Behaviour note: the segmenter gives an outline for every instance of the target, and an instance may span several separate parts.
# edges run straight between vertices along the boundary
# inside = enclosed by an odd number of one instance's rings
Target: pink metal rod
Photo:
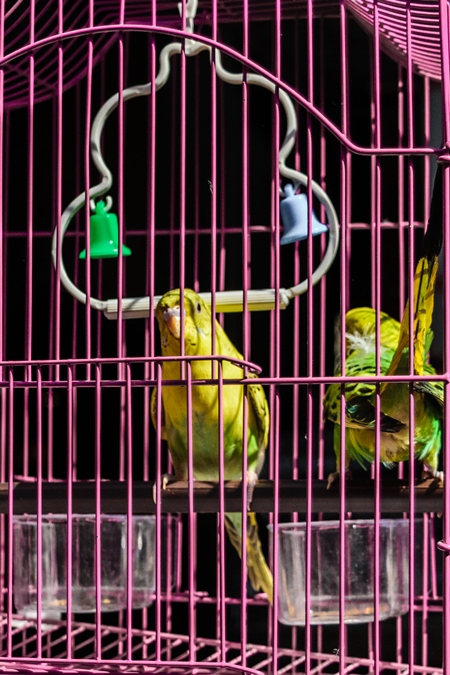
[[[157,561],[156,576],[156,658],[161,659],[161,640],[162,622],[161,599],[162,584],[161,583],[161,562],[162,558],[161,551],[161,490],[162,480],[161,457],[162,450],[161,443],[162,413],[162,390],[161,386],[162,378],[162,368],[158,365],[157,372],[157,377],[158,385],[157,389],[156,410],[156,467],[155,484],[157,524],[155,542],[156,557]]]
[[[434,382],[447,382],[447,378],[439,375],[431,376],[403,375],[386,376],[367,376],[367,383],[380,384],[387,382],[395,383]],[[278,378],[260,377],[259,382],[264,385],[281,385],[290,386],[295,385],[330,384],[331,377],[314,376],[314,378],[304,377],[282,377]],[[67,380],[42,380],[42,386],[47,388],[60,389],[65,389]],[[109,388],[123,388],[126,384],[125,380],[109,379],[102,379],[102,387]],[[15,380],[15,387],[30,391],[36,387],[36,380]],[[95,380],[73,380],[74,386],[78,389],[91,389],[95,387]],[[132,379],[133,386],[141,387],[156,386],[156,380]],[[208,386],[212,384],[217,386],[218,382],[217,378],[210,380],[192,380],[192,384],[196,386]],[[342,384],[354,382],[358,382],[357,376],[336,376],[336,382]],[[226,384],[231,385],[240,384],[244,385],[253,383],[253,379],[242,378],[238,380],[227,379]],[[164,386],[186,385],[186,379],[164,381]],[[0,382],[0,387],[6,387],[6,382]],[[89,360],[90,364],[95,365],[96,361]],[[86,364],[85,360],[81,360],[81,365]],[[200,359],[203,361],[212,359],[207,359]]]
[[[95,581],[96,587],[95,591],[96,595],[95,599],[96,611],[96,624],[95,628],[96,636],[96,655],[99,660],[102,654],[101,631],[101,571],[102,567],[101,552],[101,479],[102,472],[101,459],[101,399],[100,376],[100,370],[97,366],[95,370],[96,378],[95,401],[95,474],[96,488],[95,511],[95,554],[94,559],[95,563]]]
[[[14,464],[13,460],[14,456],[14,441],[13,430],[14,408],[13,388],[12,373],[9,374],[8,420],[9,424],[8,437],[8,487],[9,491],[8,500],[8,511],[11,515],[14,511],[13,494],[12,488],[14,477]],[[11,590],[13,582],[13,548],[9,546],[7,557],[7,586]],[[9,591],[7,599],[7,610],[6,617],[8,625],[12,625],[13,602],[12,593]],[[7,632],[6,649],[2,651],[9,657],[12,655],[12,631]],[[7,519],[8,540],[11,541],[13,536],[13,528],[12,517]]]
[[[194,235],[199,238],[205,236],[211,237],[212,232],[212,228],[202,227],[201,229],[195,228],[185,228],[185,235]],[[402,219],[394,221],[384,220],[380,223],[381,230],[390,229],[397,229],[399,225],[404,227],[408,225],[409,221]],[[270,226],[260,225],[250,225],[248,231],[252,234],[261,233],[266,233],[271,231]],[[162,237],[171,234],[180,234],[180,230],[176,228],[169,229],[159,228],[154,237]],[[352,229],[367,230],[372,227],[366,222],[349,222],[347,228]],[[64,237],[68,239],[74,238],[84,240],[85,236],[85,232],[76,232],[68,231]],[[127,237],[142,237],[144,231],[137,229],[127,228]],[[225,230],[226,234],[241,234],[241,227],[226,226]],[[20,238],[23,236],[21,232],[4,232],[4,239]],[[40,231],[35,229],[33,234],[34,238],[48,238],[49,234],[47,230]],[[424,226],[423,221],[415,221],[413,225],[415,229],[423,229]],[[149,293],[149,297],[155,298],[156,292],[153,296]]]
[[[450,190],[450,172],[447,164],[443,167],[444,195],[444,204],[443,209],[444,221],[443,225],[444,231],[444,262],[443,281],[445,292],[449,292],[450,288],[449,252],[450,220],[447,198]],[[443,666],[444,672],[449,672],[450,666],[450,603],[446,602],[443,608]],[[443,577],[444,588],[448,588],[450,577],[450,558],[448,546],[450,542],[450,524],[448,516],[443,523],[443,541],[445,548],[441,550],[443,557]],[[444,338],[444,366],[447,370],[449,366],[450,331],[446,331]],[[442,105],[445,114],[449,109],[448,105],[449,101],[448,80],[443,89]],[[445,511],[447,514],[450,502],[450,486],[447,480],[444,485],[444,505]],[[447,450],[450,442],[448,427],[444,425],[443,445]],[[448,24],[448,8],[441,3],[442,16],[445,29]],[[450,455],[448,449],[444,454],[444,471],[450,471]],[[450,319],[447,304],[445,302],[443,312],[444,320],[447,326]],[[449,64],[448,53],[443,61],[443,72],[449,74]],[[444,414],[450,414],[450,402],[446,397],[444,409]],[[444,124],[445,132],[449,129],[447,118]],[[449,143],[449,135],[443,138],[445,142]],[[447,42],[448,34],[442,40]]]
[[[73,570],[73,546],[72,517],[73,472],[74,466],[73,458],[74,452],[74,392],[72,384],[72,370],[69,368],[67,387],[68,387],[67,408],[67,528],[66,585],[67,631],[71,632],[72,616],[72,592]],[[72,644],[68,640],[67,649],[67,657],[69,660],[72,656]]]
[[[162,356],[135,356],[111,357],[74,358],[55,360],[57,359],[23,360],[13,360],[0,363],[1,366],[14,366],[39,367],[45,365],[54,365],[59,364],[65,366],[85,365],[89,364],[94,365],[121,364],[155,363],[166,361],[179,361],[183,362],[201,360],[221,361],[226,360],[233,364],[238,365],[248,370],[253,373],[259,374],[261,371],[261,367],[249,361],[241,360],[231,356],[218,354],[204,356],[200,355]]]

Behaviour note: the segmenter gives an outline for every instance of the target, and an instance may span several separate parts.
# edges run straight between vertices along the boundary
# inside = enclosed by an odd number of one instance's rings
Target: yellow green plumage
[[[364,463],[374,461],[377,424],[376,403],[376,385],[363,379],[376,374],[377,353],[381,375],[408,375],[411,371],[419,376],[434,375],[436,371],[427,361],[433,336],[431,328],[434,305],[434,295],[439,254],[442,240],[442,178],[440,167],[436,177],[430,218],[424,241],[423,252],[415,271],[411,301],[407,303],[401,323],[381,311],[379,315],[379,331],[377,331],[377,314],[373,308],[362,307],[350,310],[345,316],[345,374],[363,380],[344,384],[345,406],[345,465],[347,470],[351,459]],[[415,381],[412,386],[414,399],[414,456],[423,463],[427,471],[434,477],[443,477],[437,468],[442,440],[442,414],[444,390],[442,381]],[[380,385],[380,412],[378,420],[380,435],[380,459],[387,466],[410,459],[410,385],[406,382],[385,382]],[[335,383],[328,387],[323,401],[325,418],[334,422],[334,449],[336,456],[336,472],[329,476],[329,485],[339,473],[341,446],[341,384]],[[410,364],[410,307],[413,306],[412,329],[413,356]],[[336,356],[335,375],[341,375],[341,359],[339,349]],[[338,329],[336,343],[340,348],[341,340]]]
[[[244,404],[247,399],[247,429],[248,469],[250,476],[258,476],[263,465],[269,432],[269,411],[263,388],[257,381],[245,387],[239,384],[226,384],[227,380],[239,380],[253,376],[225,358],[222,362],[223,383],[222,393],[224,480],[242,480],[242,461],[244,430]],[[209,308],[194,291],[185,288],[182,302],[179,288],[168,292],[160,300],[155,311],[159,326],[163,356],[176,356],[181,354],[181,339],[184,338],[184,352],[185,356],[220,355],[236,360],[244,359],[218,322],[213,320]],[[215,385],[192,385],[192,421],[193,474],[196,480],[219,480],[219,387]],[[188,421],[187,390],[185,385],[162,387],[162,437],[167,439],[176,478],[180,480],[188,480]],[[249,512],[247,527],[247,565],[250,581],[254,589],[264,591],[272,602],[273,586],[272,576],[264,558],[259,540],[255,515]],[[218,366],[210,359],[191,361],[191,380],[210,380],[218,377]],[[238,513],[227,513],[225,523],[231,541],[236,549],[241,553],[242,516]],[[183,364],[178,360],[162,362],[162,377],[165,381],[182,379]],[[152,420],[156,427],[156,389],[152,396]],[[184,309],[184,322],[180,318]]]
[[[376,385],[369,381],[345,383],[346,468],[352,459],[362,463],[375,461],[376,411]],[[410,400],[408,383],[389,383],[380,394],[380,459],[387,467],[410,458],[409,412]],[[441,426],[442,416],[443,386],[442,382],[414,383],[414,403],[415,425],[414,431],[415,457],[420,460],[433,475],[437,475],[438,463],[442,432]],[[346,375],[363,379],[376,374],[376,337],[375,328],[376,311],[370,308],[358,308],[349,311],[346,316]],[[386,314],[380,313],[379,355],[380,361],[380,374],[385,375],[389,372],[395,353],[395,335],[400,336],[400,323]],[[340,457],[341,385],[337,383],[329,386],[324,399],[324,416],[334,422],[334,448],[337,460],[336,465],[339,473]],[[403,349],[395,373],[400,374],[409,374],[409,349]],[[429,364],[423,363],[423,374],[435,374],[435,369]],[[427,340],[428,350],[433,336],[430,330]],[[335,371],[340,376],[340,364]]]

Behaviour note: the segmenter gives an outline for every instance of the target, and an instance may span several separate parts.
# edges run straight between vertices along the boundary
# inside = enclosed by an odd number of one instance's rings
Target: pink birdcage
[[[409,441],[414,441],[415,386],[442,385],[442,399],[436,411],[443,437],[438,469],[449,475],[446,384],[450,351],[447,309],[450,295],[449,236],[450,59],[448,2],[329,0],[185,0],[181,2],[129,0],[14,0],[0,3],[0,523],[1,645],[0,670],[7,672],[87,672],[266,673],[450,673],[450,496],[445,479],[422,480],[419,461],[381,464],[382,394],[386,385],[408,382]],[[339,375],[335,327],[356,306],[375,309],[374,363],[366,381],[374,386],[374,464],[352,462],[352,480],[326,481],[336,467],[332,423],[325,418],[323,400],[329,384],[340,385],[340,402],[352,377]],[[417,264],[435,194],[434,222],[443,227],[443,243],[436,287],[430,360],[437,373],[418,374],[412,361],[406,375],[382,372],[380,311],[400,320],[413,290]],[[173,288],[192,289],[205,301],[243,357],[236,360],[214,347],[197,355],[162,354],[155,309],[161,296]],[[256,374],[264,389],[271,415],[266,458],[251,496],[245,478],[249,463],[245,430],[240,476],[227,480],[226,364],[242,364],[233,385],[245,393],[238,411],[247,430]],[[241,513],[242,539],[248,531],[247,503],[256,514],[262,550],[273,575],[273,600],[250,584],[243,542],[240,558],[227,542],[225,513]],[[194,475],[196,409],[194,391],[207,387],[217,392],[217,418],[199,423],[217,427],[217,481]],[[164,474],[173,472],[165,431],[163,395],[174,386],[186,396],[186,475],[164,484]],[[172,359],[179,363],[179,379],[169,382],[163,369]],[[206,362],[211,376],[195,379],[195,363]],[[348,442],[344,412],[340,412],[340,447]],[[414,315],[410,315],[407,345],[412,354]],[[346,467],[344,452],[336,465],[342,476]]]

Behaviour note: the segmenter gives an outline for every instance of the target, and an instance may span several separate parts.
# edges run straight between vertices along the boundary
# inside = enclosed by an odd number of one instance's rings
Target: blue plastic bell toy
[[[287,244],[306,239],[308,235],[308,201],[305,193],[295,194],[293,184],[286,184],[284,187],[285,198],[280,203],[281,216],[284,228],[284,233],[280,240],[281,245]],[[328,231],[328,227],[320,222],[312,211],[312,236],[324,233]]]
[[[117,258],[119,254],[118,233],[118,223],[117,216],[113,213],[108,213],[108,208],[103,201],[98,201],[95,206],[95,214],[90,216],[90,255],[91,259],[111,258]],[[131,250],[122,243],[122,255],[127,256],[131,255]],[[79,259],[86,259],[86,248],[79,255]]]

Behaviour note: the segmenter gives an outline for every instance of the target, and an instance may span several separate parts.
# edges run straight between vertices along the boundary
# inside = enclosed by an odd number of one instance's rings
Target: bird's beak
[[[164,318],[167,326],[170,332],[176,339],[180,338],[180,306],[174,306],[176,307],[165,309],[164,312]]]

